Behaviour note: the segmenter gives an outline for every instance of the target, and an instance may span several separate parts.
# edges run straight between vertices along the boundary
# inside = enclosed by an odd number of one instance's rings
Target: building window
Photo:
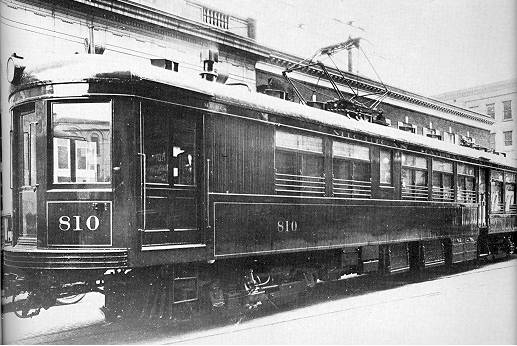
[[[334,141],[332,146],[333,150],[333,191],[334,195],[346,197],[364,197],[368,198],[371,197],[371,180],[370,157],[370,150],[368,146],[354,144],[336,141]]]
[[[503,101],[503,118],[504,120],[511,119],[512,117],[512,111],[511,104],[511,100],[507,101]]]
[[[383,149],[381,149],[380,152],[380,184],[389,185],[393,184],[392,183],[392,158],[391,151]]]
[[[447,132],[443,132],[443,140],[450,143],[455,143],[455,134],[453,133]]]
[[[275,142],[276,146],[275,155],[275,192],[283,194],[295,194],[316,195],[323,196],[325,192],[325,184],[323,154],[323,142],[322,138],[298,134],[280,130],[275,132]]]
[[[475,173],[474,166],[458,163],[457,167],[458,181],[458,201],[465,203],[476,203],[475,178]]]
[[[402,153],[402,169],[401,173],[402,193],[402,198],[407,199],[428,200],[427,161],[426,157]]]
[[[507,146],[511,146],[512,144],[512,131],[505,131],[503,132],[504,140],[504,145]]]
[[[451,162],[441,160],[433,159],[432,166],[433,173],[432,174],[432,198],[435,200],[454,201],[453,176],[453,163]]]
[[[489,145],[490,149],[491,149],[495,150],[496,146],[496,135],[495,133],[491,133],[489,136]]]
[[[491,104],[486,104],[486,112],[487,116],[492,117],[490,118],[495,118],[495,104],[493,103],[489,103]]]

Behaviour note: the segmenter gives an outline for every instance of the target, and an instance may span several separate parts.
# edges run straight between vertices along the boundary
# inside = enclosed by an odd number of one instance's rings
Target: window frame
[[[411,200],[429,200],[429,195],[428,191],[429,187],[429,159],[427,156],[411,153],[401,152],[401,173],[400,177],[401,197],[402,199]],[[404,156],[412,156],[416,158],[421,158],[425,159],[426,164],[426,168],[419,167],[416,165],[404,165]],[[410,181],[409,187],[404,187],[403,180],[403,174],[402,174],[405,169],[409,171]],[[417,176],[417,172],[421,173],[425,173],[426,183],[421,185],[416,185]],[[411,196],[404,196],[404,190],[407,190]]]
[[[430,181],[432,189],[432,199],[438,201],[446,201],[450,202],[454,201],[454,188],[455,190],[454,181],[454,162],[442,159],[438,159],[432,158],[432,168],[431,177]],[[435,162],[440,162],[452,165],[450,171],[444,170],[435,169]],[[451,184],[449,188],[444,187],[444,182],[446,175],[450,180]],[[439,187],[434,184],[436,175],[439,176]],[[448,191],[444,190],[448,188]]]
[[[512,146],[513,144],[513,131],[511,130],[507,131],[503,131],[503,136],[504,144],[505,148],[507,146]],[[507,139],[507,135],[509,134],[509,139]]]
[[[112,98],[92,98],[90,99],[71,99],[53,100],[47,103],[47,122],[48,163],[48,173],[47,180],[49,185],[58,188],[65,188],[82,189],[92,187],[108,187],[112,185],[113,179],[113,133],[114,111],[114,103]],[[53,106],[56,104],[94,104],[104,103],[109,104],[109,109],[110,113],[109,120],[109,134],[110,146],[109,144],[110,162],[109,167],[110,177],[109,181],[79,182],[75,181],[67,182],[61,182],[55,181],[55,164],[54,160],[55,156],[53,125]],[[71,153],[72,147],[70,144],[69,159],[70,169],[72,169]]]
[[[504,197],[505,190],[504,185],[504,175],[503,171],[495,170],[491,170],[490,175],[490,184],[491,202],[490,200],[491,205],[490,212],[494,214],[504,214],[505,210]],[[496,202],[494,198],[495,194],[495,191],[494,187],[500,187],[499,192],[499,197]]]
[[[462,163],[457,163],[457,182],[458,186],[457,191],[457,201],[461,203],[477,203],[477,196],[476,191],[477,187],[476,174],[476,166],[470,164]],[[465,174],[459,171],[461,166],[466,166],[464,167],[472,168],[473,172],[472,174]],[[469,180],[473,180],[473,190],[467,189],[467,183]],[[463,185],[466,188],[462,188]]]
[[[274,134],[274,172],[275,178],[274,182],[275,188],[275,194],[279,195],[320,196],[322,197],[326,195],[325,150],[325,137],[316,135],[311,133],[305,133],[301,131],[291,131],[281,128],[276,128]],[[299,136],[309,138],[317,139],[321,141],[321,151],[315,151],[298,147],[281,146],[278,142],[278,138],[282,133],[291,136]],[[294,155],[294,169],[296,174],[279,172],[278,157],[280,153],[290,155]],[[304,165],[304,158],[309,158],[315,157],[321,160],[321,170],[319,175],[308,175],[303,171]]]
[[[186,116],[186,112],[183,108],[160,104],[150,103],[146,106],[151,108],[156,112],[157,110],[165,112],[167,115],[162,118],[164,124],[167,128],[164,158],[166,159],[167,171],[166,182],[156,182],[150,181],[146,170],[146,186],[152,186],[182,189],[183,188],[196,188],[199,184],[199,173],[200,167],[197,167],[200,163],[199,159],[201,154],[202,137],[202,119],[197,116]],[[178,183],[174,173],[174,159],[178,158],[174,154],[174,144],[177,137],[174,133],[174,120],[183,120],[192,121],[194,126],[188,126],[189,129],[194,129],[194,155],[192,158],[193,165],[192,178],[192,184],[186,184]],[[153,118],[147,113],[150,109],[146,109],[146,115],[144,118],[144,123],[149,121]],[[145,132],[149,125],[144,125],[144,140],[151,138]],[[147,167],[149,167],[149,162],[150,158],[147,151],[146,152]],[[145,144],[144,147],[146,151],[149,145]]]
[[[511,120],[513,118],[512,109],[512,105],[511,107],[512,100],[505,100],[507,101],[502,101],[503,107],[503,121]]]
[[[516,183],[517,173],[512,173],[504,172],[504,208],[505,212],[512,214],[517,214],[517,185]],[[513,201],[508,198],[507,192],[509,189],[509,187],[513,187]]]
[[[379,183],[380,187],[393,187],[394,183],[394,172],[393,168],[394,158],[394,154],[392,149],[384,148],[380,148],[379,153]],[[383,182],[382,177],[383,170],[382,169],[382,158],[383,160],[382,154],[383,152],[388,154],[389,158],[389,162],[390,182]]]
[[[492,118],[495,119],[495,103],[487,103],[486,106],[486,114],[487,116]]]

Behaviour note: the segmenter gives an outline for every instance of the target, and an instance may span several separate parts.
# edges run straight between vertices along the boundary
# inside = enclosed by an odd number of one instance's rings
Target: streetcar
[[[98,55],[73,55],[26,67],[11,57],[9,70],[12,131],[13,244],[4,248],[3,262],[12,303],[20,317],[32,317],[43,308],[78,300],[85,292],[96,291],[104,293],[106,317],[185,319],[200,311],[229,311],[251,309],[267,303],[287,304],[322,281],[336,280],[346,274],[395,273],[471,261],[481,257],[512,254],[516,240],[517,222],[515,189],[517,169],[505,157],[411,133],[380,124],[254,92],[237,85],[226,85],[124,58],[114,58]],[[24,299],[14,298],[25,291]]]

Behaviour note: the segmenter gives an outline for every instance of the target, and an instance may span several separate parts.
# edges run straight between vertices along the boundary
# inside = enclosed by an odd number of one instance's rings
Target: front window
[[[100,102],[96,103],[52,103],[53,169],[53,183],[103,183],[111,181],[111,102]]]

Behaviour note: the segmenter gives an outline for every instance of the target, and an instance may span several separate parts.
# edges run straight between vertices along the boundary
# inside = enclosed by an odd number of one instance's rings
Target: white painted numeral
[[[81,216],[72,216],[72,218],[68,216],[59,216],[58,222],[59,220],[59,229],[62,231],[69,231],[73,224],[75,227],[71,230],[76,231],[82,231],[83,229],[81,226],[82,222],[81,221]],[[98,217],[94,215],[90,215],[86,220],[85,224],[87,229],[91,231],[94,231],[98,229],[100,225],[100,221]],[[72,225],[71,223],[72,220]]]

